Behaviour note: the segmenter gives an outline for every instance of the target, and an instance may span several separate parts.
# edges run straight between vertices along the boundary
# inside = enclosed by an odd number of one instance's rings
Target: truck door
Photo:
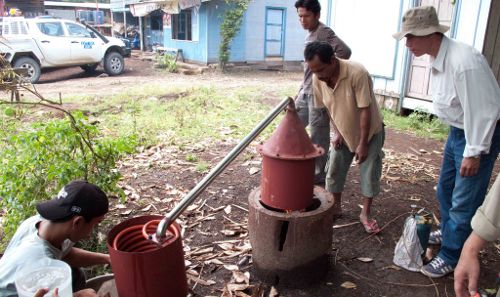
[[[68,22],[64,22],[69,35],[71,56],[72,61],[76,63],[93,63],[100,62],[101,58],[101,50],[103,45],[103,41],[98,37],[93,35],[84,27],[76,23]]]
[[[50,20],[52,21],[37,22],[36,25],[38,29],[42,34],[37,34],[35,40],[38,46],[42,52],[46,62],[52,66],[56,66],[68,64],[70,61],[70,52],[68,49],[70,48],[70,44],[65,35],[61,21]]]

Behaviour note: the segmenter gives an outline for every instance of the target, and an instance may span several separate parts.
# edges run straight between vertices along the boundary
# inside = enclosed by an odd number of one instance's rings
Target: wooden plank
[[[497,79],[497,81],[500,77],[500,30],[497,30],[500,28],[500,24],[497,24],[496,32],[495,37],[494,52],[493,52],[490,64],[491,68]]]
[[[492,1],[490,6],[490,10],[489,14],[487,27],[485,35],[485,39],[483,47],[483,54],[487,60],[490,65],[492,65],[493,57],[497,51],[494,49],[500,49],[497,47],[498,42],[498,33],[500,25],[500,1]]]

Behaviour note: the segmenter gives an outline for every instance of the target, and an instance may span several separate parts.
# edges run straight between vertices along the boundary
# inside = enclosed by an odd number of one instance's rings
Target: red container
[[[175,236],[168,240],[165,244],[158,246],[142,237],[142,232],[140,230],[144,224],[154,220],[160,220],[164,217],[156,215],[146,216],[136,217],[125,221],[117,225],[108,233],[107,244],[111,260],[111,264],[115,279],[117,289],[120,297],[185,297],[188,292],[187,282],[185,270],[183,249],[179,225],[172,222],[167,231]],[[150,245],[150,250],[143,252],[133,252],[134,248],[142,245],[143,247]],[[115,248],[113,243],[118,236],[121,243]],[[138,227],[133,232],[134,226]]]
[[[270,138],[262,145],[258,148],[263,156],[261,182],[261,202],[268,206],[278,209],[285,210],[301,210],[306,208],[311,204],[313,197],[315,158],[324,154],[324,150],[316,145],[312,143],[307,133],[294,108],[289,107],[284,118]]]

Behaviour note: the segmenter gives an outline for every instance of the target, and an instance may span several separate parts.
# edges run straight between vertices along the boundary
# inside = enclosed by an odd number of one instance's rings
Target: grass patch
[[[255,86],[232,88],[198,87],[183,87],[152,84],[124,90],[122,93],[105,96],[101,95],[82,95],[62,97],[66,108],[73,110],[80,110],[89,117],[90,122],[96,122],[105,135],[111,137],[121,137],[125,135],[137,135],[140,145],[148,146],[163,143],[183,147],[205,140],[241,139],[257,125],[284,96],[281,95],[291,91],[287,86],[274,87],[273,91]],[[12,106],[0,105],[0,117],[6,117],[12,118],[13,114],[19,119],[16,127],[21,127],[27,123],[42,122],[57,117],[56,113],[52,110],[31,106]],[[263,139],[273,131],[280,119],[276,119],[262,134],[259,139]],[[0,119],[0,128],[4,129],[3,124]]]
[[[449,127],[441,122],[434,116],[424,112],[419,111],[415,111],[408,116],[400,116],[393,112],[382,108],[382,112],[384,119],[384,123],[389,127],[393,129],[409,132],[421,137],[433,138],[440,140],[444,140],[447,138]]]
[[[106,111],[118,108],[122,112],[103,112],[98,116],[109,133],[118,135],[136,132],[141,140],[146,146],[161,142],[173,145],[182,146],[208,139],[219,140],[230,138],[241,139],[273,108],[259,99],[260,93],[257,89],[220,90],[213,88],[200,87],[185,90],[179,89],[158,91],[157,89],[148,93],[143,93],[137,97],[128,95],[123,97],[115,97],[104,101],[105,106],[99,108]],[[268,135],[279,121],[274,121],[271,128],[267,129],[264,135]],[[165,94],[174,99],[164,100]],[[177,99],[175,93],[181,94]]]
[[[195,170],[200,173],[202,173],[207,172],[209,168],[209,164],[203,161],[200,162],[196,165]]]
[[[192,154],[187,154],[185,158],[187,160],[185,161],[191,162],[193,163],[198,161],[198,157],[196,155]]]

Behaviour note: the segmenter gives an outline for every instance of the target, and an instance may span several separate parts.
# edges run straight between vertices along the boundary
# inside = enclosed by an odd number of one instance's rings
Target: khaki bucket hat
[[[449,26],[441,25],[439,23],[438,17],[435,8],[432,6],[423,6],[410,9],[404,14],[402,21],[402,30],[399,32],[392,35],[394,38],[399,40],[409,34],[416,36],[425,36],[437,32],[444,33],[449,30]]]

